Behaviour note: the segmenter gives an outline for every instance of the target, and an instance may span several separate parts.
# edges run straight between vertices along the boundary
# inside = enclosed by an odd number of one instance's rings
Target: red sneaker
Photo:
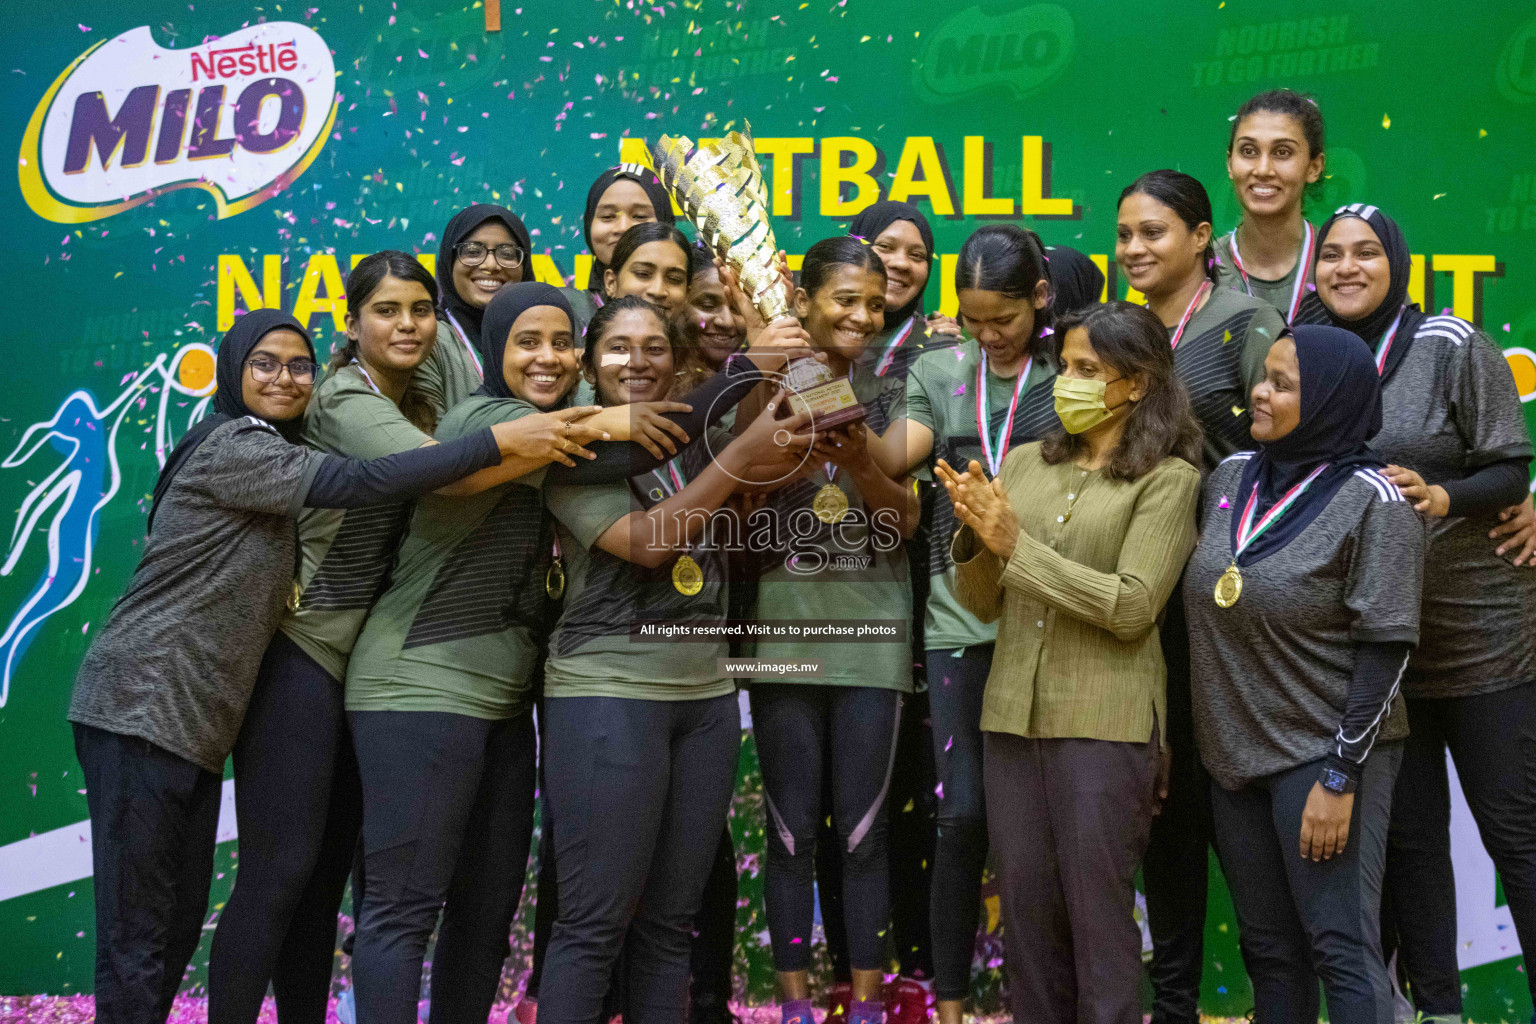
[[[518,1024],[536,1024],[537,1014],[537,1000],[522,998],[514,1008],[513,1015]]]
[[[886,1014],[887,1024],[929,1024],[931,1017],[931,1007],[933,996],[931,989],[912,979],[900,977],[886,987]]]
[[[848,1015],[852,1004],[852,991],[850,982],[842,982],[833,984],[827,995],[827,1013],[822,1024],[847,1024]]]

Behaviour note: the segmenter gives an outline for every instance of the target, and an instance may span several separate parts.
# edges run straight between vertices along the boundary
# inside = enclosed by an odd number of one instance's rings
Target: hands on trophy
[[[793,319],[793,286],[769,222],[767,194],[748,125],[746,130],[697,146],[687,137],[661,136],[653,158],[659,179],[697,229],[699,240],[710,247],[730,274],[722,273],[722,281],[734,283],[747,298],[765,331],[784,318]],[[810,412],[808,430],[821,431],[863,418],[864,412],[848,380],[834,377],[823,361],[809,357],[791,358],[783,382],[793,395],[785,407]]]

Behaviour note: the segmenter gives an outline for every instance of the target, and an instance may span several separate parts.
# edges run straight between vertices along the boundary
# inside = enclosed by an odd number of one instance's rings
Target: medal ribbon
[[[1181,340],[1183,334],[1189,322],[1197,308],[1214,287],[1212,283],[1208,278],[1201,286],[1187,308],[1170,340],[1170,348],[1176,350]]]
[[[1032,367],[1032,357],[1028,358],[1019,371],[1008,411],[994,445],[989,435],[989,407],[986,396],[987,354],[982,350],[975,391],[976,397],[976,419],[984,458],[990,475],[995,477],[1010,447],[1012,429],[1018,404],[1026,386],[1027,378]]]
[[[1376,365],[1379,375],[1383,374],[1387,359],[1406,308],[1406,304],[1400,308],[1398,313],[1379,343],[1376,354]]]
[[[874,372],[876,376],[883,377],[894,363],[895,355],[915,328],[918,318],[915,313],[902,328],[896,332],[888,343],[878,362]]]
[[[652,474],[661,484],[660,492],[665,496],[671,496],[681,491],[687,484],[687,480],[676,465],[676,458],[666,464],[667,477],[663,477],[660,470],[653,470]]]
[[[356,368],[363,377],[370,388],[377,394],[383,395],[381,391],[376,384],[360,359],[357,359],[351,364]]]
[[[1296,279],[1286,319],[1288,323],[1292,322],[1297,314],[1308,272],[1314,254],[1315,238],[1315,230],[1310,222],[1304,221],[1304,241],[1299,262],[1296,271]],[[1253,295],[1248,273],[1243,266],[1237,243],[1237,231],[1235,227],[1229,237],[1229,245],[1235,267],[1244,284],[1244,288],[1248,295]]]
[[[452,331],[467,351],[476,370],[482,380],[484,379],[484,371],[480,357],[475,348],[469,341],[466,334],[451,312],[445,312]]]
[[[1252,524],[1258,496],[1259,484],[1255,484],[1238,524],[1236,543],[1233,558],[1234,564],[1255,540],[1276,522],[1279,518],[1328,467],[1329,463],[1324,463],[1293,487],[1262,517],[1257,525]]]

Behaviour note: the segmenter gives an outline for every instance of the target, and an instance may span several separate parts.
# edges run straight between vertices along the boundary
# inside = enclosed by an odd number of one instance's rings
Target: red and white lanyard
[[[915,327],[918,318],[915,314],[901,329],[896,332],[888,343],[878,362],[874,372],[877,377],[884,377],[894,362],[897,351],[901,348]]]
[[[480,378],[484,380],[484,372],[480,357],[472,343],[468,340],[467,335],[451,312],[447,312],[447,316],[451,330],[465,348]]]
[[[987,357],[983,350],[980,360],[975,391],[977,425],[984,458],[989,474],[995,478],[1011,444],[1011,435],[1017,407],[1024,391],[1032,365],[1032,356],[1020,368],[1008,410],[995,443],[989,436],[989,407],[986,395]]]
[[[1400,309],[1378,345],[1375,358],[1379,376],[1383,374],[1389,352],[1393,344],[1406,308],[1406,303]]]
[[[1176,349],[1188,324],[1196,310],[1213,288],[1212,282],[1206,279],[1197,291],[1180,320],[1178,325],[1170,340],[1170,349]]]
[[[1287,323],[1293,322],[1299,310],[1299,306],[1304,290],[1309,269],[1312,263],[1316,238],[1314,229],[1310,222],[1304,221],[1304,242],[1296,271],[1296,278],[1286,318]],[[1243,265],[1237,242],[1237,229],[1234,228],[1229,237],[1229,246],[1235,267],[1244,284],[1245,291],[1252,297],[1253,293],[1249,276]]]
[[[1275,522],[1328,467],[1329,463],[1324,463],[1286,493],[1260,520],[1257,525],[1252,524],[1260,485],[1256,482],[1237,526],[1233,563],[1237,561],[1251,544]]]

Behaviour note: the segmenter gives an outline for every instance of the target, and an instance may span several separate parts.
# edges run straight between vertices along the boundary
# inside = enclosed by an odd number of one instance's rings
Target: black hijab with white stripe
[[[316,359],[313,344],[306,331],[295,318],[277,309],[257,309],[240,316],[219,344],[216,357],[216,389],[213,400],[213,411],[189,429],[167,458],[154,487],[147,529],[152,530],[155,513],[176,475],[211,432],[222,424],[241,417],[255,417],[243,399],[243,379],[245,363],[264,336],[278,330],[290,330],[300,335],[308,348],[311,360]],[[299,416],[285,421],[263,421],[291,443],[299,444],[303,418]]]
[[[1312,270],[1315,281],[1317,261],[1333,227],[1342,220],[1352,218],[1364,221],[1376,235],[1386,253],[1390,275],[1388,289],[1381,303],[1363,317],[1356,320],[1346,320],[1333,314],[1314,287],[1304,296],[1296,317],[1297,324],[1323,324],[1344,329],[1364,340],[1374,354],[1401,309],[1402,317],[1380,376],[1385,381],[1406,356],[1418,327],[1426,316],[1417,304],[1407,302],[1412,263],[1406,240],[1396,222],[1374,205],[1355,203],[1340,207],[1319,231]]]
[[[1372,353],[1359,337],[1339,327],[1300,324],[1289,333],[1295,343],[1300,379],[1300,419],[1292,432],[1274,442],[1262,442],[1244,467],[1230,522],[1234,552],[1241,515],[1256,484],[1258,489],[1254,523],[1322,463],[1327,468],[1282,516],[1237,559],[1240,565],[1251,564],[1295,539],[1327,506],[1335,494],[1359,469],[1384,469],[1385,461],[1367,445],[1382,427],[1381,383]]]
[[[676,224],[669,194],[653,171],[639,164],[625,163],[605,170],[588,190],[583,220],[584,237],[590,253],[592,250],[591,228],[603,196],[611,186],[620,180],[632,180],[645,191],[652,204],[656,220],[668,224]],[[588,291],[602,293],[606,264],[594,256],[591,272],[586,286]]]

